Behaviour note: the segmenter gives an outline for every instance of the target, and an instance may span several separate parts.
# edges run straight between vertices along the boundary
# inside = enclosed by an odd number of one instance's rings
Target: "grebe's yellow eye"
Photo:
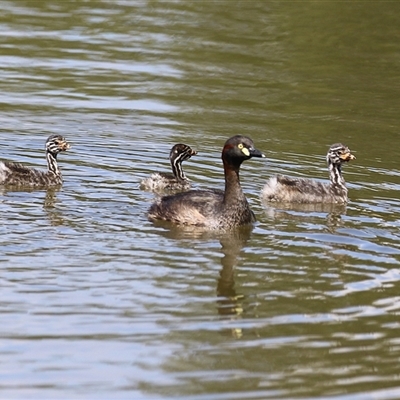
[[[241,143],[237,145],[239,146],[238,147],[245,156],[248,157],[250,156],[250,152],[248,148],[246,147]]]

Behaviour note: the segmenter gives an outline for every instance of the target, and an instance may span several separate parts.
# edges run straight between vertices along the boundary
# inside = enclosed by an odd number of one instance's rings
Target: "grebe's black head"
[[[239,166],[242,162],[249,159],[253,157],[260,157],[264,158],[265,156],[262,152],[255,148],[253,141],[248,137],[240,135],[236,135],[227,140],[224,146],[222,153],[222,158],[224,162],[230,164]]]

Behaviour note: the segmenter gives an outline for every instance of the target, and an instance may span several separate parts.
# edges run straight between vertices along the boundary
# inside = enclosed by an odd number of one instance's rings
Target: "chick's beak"
[[[342,154],[340,157],[342,160],[347,162],[353,160],[357,158],[352,154],[349,152]]]
[[[63,151],[65,151],[71,148],[70,144],[68,142],[64,141],[59,144],[59,148]]]

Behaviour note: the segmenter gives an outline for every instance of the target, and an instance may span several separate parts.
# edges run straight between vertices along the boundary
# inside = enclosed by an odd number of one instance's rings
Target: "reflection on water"
[[[0,379],[2,398],[176,398],[193,399],[338,398],[399,398],[398,370],[400,233],[398,103],[399,4],[394,2],[235,2],[161,2],[0,2],[0,38],[2,77],[0,84],[0,159],[10,159],[37,167],[43,167],[42,143],[51,133],[65,135],[74,147],[60,162],[65,182],[60,190],[0,190],[1,250],[0,355],[5,367]],[[184,141],[200,152],[184,169],[196,189],[224,187],[220,151],[227,138],[237,134],[249,135],[268,158],[265,165],[248,164],[241,172],[241,185],[257,218],[257,224],[224,234],[149,222],[146,213],[155,195],[139,189],[139,180],[166,166],[166,155],[173,144]],[[278,174],[327,180],[324,152],[334,142],[342,142],[357,150],[357,163],[346,165],[345,175],[351,201],[346,205],[269,205],[259,202],[260,191],[269,177]]]
[[[235,269],[239,261],[240,253],[250,238],[252,227],[243,227],[225,235],[220,241],[222,254],[221,263],[222,267],[218,281],[217,288],[217,294],[218,298],[217,303],[217,309],[220,316],[226,318],[235,319],[241,316],[244,311],[243,308],[243,302],[244,295],[237,292],[235,285]],[[236,328],[231,328],[232,337],[237,338],[242,337],[242,329],[240,326]]]
[[[235,284],[235,269],[239,262],[241,252],[250,238],[253,227],[250,225],[241,227],[231,231],[223,232],[209,231],[190,226],[186,227],[178,227],[170,223],[163,221],[156,221],[154,225],[162,228],[157,233],[163,236],[175,240],[187,240],[195,239],[207,242],[216,240],[220,243],[222,256],[220,262],[222,267],[220,271],[216,289],[218,314],[224,317],[233,317],[240,316],[243,311],[241,301],[244,296],[236,291]],[[241,336],[241,328],[232,328],[232,334],[238,338]]]
[[[45,196],[43,208],[47,214],[49,219],[50,222],[51,220],[51,225],[57,226],[59,225],[63,225],[65,221],[60,210],[56,208],[57,197],[57,193],[59,189],[50,188],[46,190],[46,196]]]
[[[40,188],[20,187],[0,187],[0,196],[2,196],[4,202],[11,202],[15,201],[22,202],[30,202],[34,201],[39,205],[41,202],[43,209],[52,225],[63,225],[64,219],[60,211],[56,206],[57,200],[57,194],[61,189],[61,187]]]
[[[342,204],[326,204],[322,203],[312,204],[275,203],[272,205],[266,201],[264,204],[264,211],[266,216],[271,219],[282,220],[295,220],[299,221],[303,220],[305,222],[315,218],[324,218],[326,226],[329,232],[333,233],[340,227],[344,225],[341,216],[346,214],[347,206]]]

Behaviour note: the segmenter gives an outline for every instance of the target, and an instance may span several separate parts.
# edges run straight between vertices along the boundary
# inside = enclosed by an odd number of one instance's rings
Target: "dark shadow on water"
[[[39,192],[50,191],[57,192],[61,190],[62,186],[42,187],[34,187],[4,186],[0,186],[0,195],[4,195],[5,196],[9,194],[10,193],[34,193]]]
[[[157,229],[156,233],[168,238],[178,240],[190,239],[205,240],[220,240],[224,238],[236,239],[245,237],[248,239],[253,229],[252,225],[243,226],[227,231],[211,230],[194,226],[183,226],[174,224],[168,221],[153,221],[152,223]]]
[[[278,220],[284,219],[289,220],[296,220],[303,221],[307,219],[311,219],[313,217],[325,218],[328,230],[333,233],[343,224],[342,217],[347,211],[347,206],[343,204],[312,204],[278,203],[268,203],[262,202],[265,214],[269,219]]]
[[[61,213],[55,206],[57,202],[57,194],[61,189],[61,185],[56,187],[46,188],[36,188],[4,187],[0,188],[0,195],[3,196],[18,198],[27,194],[28,196],[35,192],[34,199],[33,196],[28,198],[29,201],[40,202],[40,204],[43,200],[43,209],[46,213],[52,225],[56,226],[64,224],[64,219]],[[42,195],[43,191],[46,194],[42,200]],[[24,196],[24,202],[26,199]]]
[[[232,237],[225,237],[220,239],[222,253],[224,254],[221,260],[222,267],[218,281],[217,288],[217,310],[219,315],[225,319],[237,320],[243,313],[243,305],[244,295],[239,293],[235,286],[235,269],[239,261],[240,253],[245,246],[251,234],[251,230],[246,231],[242,230]],[[243,336],[242,328],[237,326],[230,329],[230,334],[237,339]]]
[[[64,225],[65,221],[64,217],[63,217],[61,212],[55,207],[55,205],[57,201],[57,194],[60,190],[60,188],[57,189],[53,188],[49,188],[46,192],[46,196],[45,196],[43,208],[45,211],[50,221],[53,226],[57,226]]]
[[[235,320],[243,313],[243,303],[244,296],[238,292],[235,286],[235,269],[239,262],[240,254],[251,236],[253,229],[252,225],[240,227],[230,231],[225,232],[207,231],[190,227],[179,227],[169,223],[157,222],[155,226],[166,228],[158,232],[163,236],[178,240],[192,238],[203,240],[219,240],[222,254],[221,261],[221,268],[217,282],[216,293],[217,297],[216,302],[216,308],[219,315],[224,319]],[[238,327],[229,329],[229,334],[236,338],[240,338],[243,334],[242,329]]]

